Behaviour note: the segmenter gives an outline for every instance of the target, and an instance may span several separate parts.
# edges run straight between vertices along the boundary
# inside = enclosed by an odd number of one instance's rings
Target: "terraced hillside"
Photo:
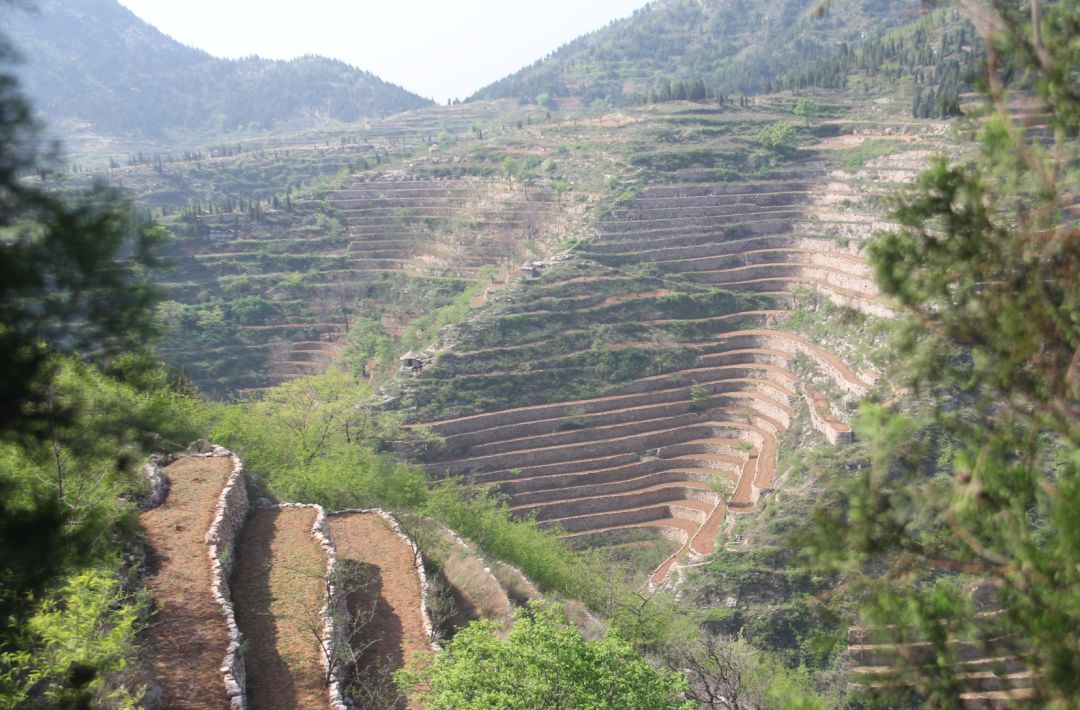
[[[1002,708],[1013,707],[1034,697],[1033,675],[1015,656],[998,654],[991,656],[976,645],[954,639],[949,643],[956,658],[955,670],[964,690],[959,696],[964,708]],[[872,630],[856,626],[850,631],[849,644],[854,676],[865,686],[878,688],[897,684],[897,660],[902,657],[916,661],[935,662],[932,643],[915,641],[907,644],[875,643]]]
[[[736,151],[737,141],[715,135],[750,131],[778,118],[767,109],[748,113],[697,107],[654,117],[651,130],[676,144],[693,142],[693,148],[641,140],[629,160],[640,176],[597,225],[599,234],[537,280],[528,281],[464,330],[468,345],[449,351],[405,393],[405,402],[424,411],[457,411],[463,415],[428,422],[446,443],[426,456],[428,473],[497,486],[516,513],[560,529],[580,544],[653,545],[654,583],[665,579],[677,561],[711,554],[727,515],[752,510],[759,497],[774,488],[777,441],[801,409],[802,382],[808,383],[815,423],[834,442],[850,436],[843,413],[875,385],[875,369],[852,353],[834,351],[797,332],[790,321],[793,310],[821,303],[878,317],[889,314],[859,253],[863,241],[881,222],[874,196],[907,178],[906,165],[924,159],[923,143],[913,152],[904,139],[888,145],[892,156],[862,160],[881,137],[850,134],[815,142],[797,153],[778,155]],[[911,141],[935,141],[936,125],[890,126]],[[639,527],[656,531],[643,538]]]
[[[340,355],[347,331],[358,318],[383,320],[388,337],[399,337],[414,320],[451,304],[470,288],[482,297],[484,288],[551,243],[583,206],[560,201],[549,176],[523,183],[504,176],[500,158],[464,154],[455,145],[490,133],[513,132],[530,110],[503,101],[477,105],[410,112],[355,128],[263,148],[223,148],[217,153],[115,170],[113,177],[136,192],[138,202],[163,218],[178,238],[167,250],[173,269],[163,284],[171,299],[161,307],[161,320],[169,333],[162,352],[202,389],[217,396],[256,391],[295,376],[320,370]]]

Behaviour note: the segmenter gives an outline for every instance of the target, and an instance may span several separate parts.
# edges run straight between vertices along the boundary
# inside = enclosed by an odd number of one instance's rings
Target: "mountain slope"
[[[171,129],[222,131],[248,127],[266,128],[291,119],[317,117],[351,121],[363,117],[387,115],[427,105],[432,102],[341,62],[320,57],[304,57],[289,62],[258,59],[224,60],[178,43],[147,24],[113,0],[44,0],[36,13],[5,9],[0,16],[17,49],[29,60],[17,68],[36,106],[52,120],[69,119],[88,122],[95,132],[158,136]]]
[[[844,44],[856,42],[914,18],[922,5],[918,0],[784,0],[780,2],[756,0],[656,0],[629,17],[568,43],[544,59],[480,90],[473,98],[533,98],[544,93],[554,97],[575,96],[587,101],[605,99],[616,104],[639,101],[662,80],[702,80],[708,88],[724,92],[757,93],[766,81],[831,55]]]

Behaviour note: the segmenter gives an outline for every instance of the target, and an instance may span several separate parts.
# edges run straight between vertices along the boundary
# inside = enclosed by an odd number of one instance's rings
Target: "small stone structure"
[[[827,398],[821,393],[804,386],[803,395],[808,405],[811,421],[814,429],[823,434],[830,443],[834,445],[847,444],[853,442],[853,433],[850,427],[836,417]]]
[[[520,271],[523,277],[528,278],[538,278],[542,273],[542,268],[544,265],[540,262],[530,262],[525,263],[520,267]]]
[[[424,368],[425,361],[421,356],[411,351],[408,352],[400,357],[401,366],[401,370],[405,372],[418,372]]]

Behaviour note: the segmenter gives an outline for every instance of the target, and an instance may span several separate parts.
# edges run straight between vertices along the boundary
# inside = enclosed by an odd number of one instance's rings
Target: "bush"
[[[139,619],[150,603],[146,596],[131,597],[124,592],[119,581],[103,569],[90,569],[69,577],[56,591],[42,602],[27,622],[25,633],[30,637],[23,651],[0,654],[0,705],[7,707],[26,707],[44,701],[50,707],[92,707],[135,708],[141,692],[132,693],[121,681],[119,675],[134,656],[134,642]]]
[[[697,705],[680,697],[688,685],[679,673],[655,669],[626,642],[613,635],[597,642],[584,641],[580,631],[565,620],[559,607],[536,604],[515,613],[515,622],[507,638],[499,638],[499,624],[489,621],[475,622],[459,632],[424,674],[399,673],[401,685],[417,689],[423,680],[426,687],[417,695],[429,710],[510,709],[525,707],[617,708],[646,710],[691,709]]]

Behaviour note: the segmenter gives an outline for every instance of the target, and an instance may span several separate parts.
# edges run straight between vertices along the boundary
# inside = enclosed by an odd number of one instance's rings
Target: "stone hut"
[[[538,278],[542,272],[542,264],[539,262],[530,262],[532,261],[524,263],[520,268],[521,274],[526,278]]]
[[[411,350],[399,358],[402,371],[415,372],[421,371],[425,363],[422,357]]]

